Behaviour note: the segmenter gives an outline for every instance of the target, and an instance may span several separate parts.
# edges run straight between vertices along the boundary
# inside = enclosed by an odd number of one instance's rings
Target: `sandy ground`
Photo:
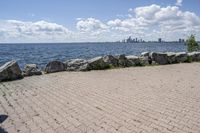
[[[152,133],[157,132],[170,132],[181,133],[200,132],[200,63],[192,63],[190,64],[181,64],[160,66],[144,67],[136,67],[120,69],[116,69],[103,71],[79,72],[64,72],[51,74],[40,76],[29,77],[16,81],[0,83],[0,132],[5,132],[14,133],[18,132],[29,133],[48,133],[52,132],[59,133],[98,132],[106,132],[110,133],[119,132],[119,133],[146,132]]]

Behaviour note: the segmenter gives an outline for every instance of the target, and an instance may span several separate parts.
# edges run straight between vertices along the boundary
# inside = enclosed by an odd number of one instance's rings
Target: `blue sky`
[[[45,42],[49,41],[56,42],[93,41],[113,41],[120,40],[127,36],[141,37],[150,40],[154,40],[159,37],[167,38],[165,40],[174,40],[175,38],[184,38],[188,36],[187,33],[194,33],[199,40],[199,35],[200,21],[199,23],[200,9],[199,7],[200,1],[198,0],[128,0],[0,0],[0,41],[5,42]],[[175,25],[175,17],[181,21]],[[150,32],[156,33],[153,35],[144,35]],[[173,33],[170,33],[167,28],[172,28]],[[140,13],[145,11],[145,14],[150,14],[147,16]],[[185,27],[190,27],[190,29],[184,30]],[[150,23],[149,19],[149,15],[152,19]],[[170,27],[170,24],[176,26],[174,27]],[[174,34],[175,36],[170,36],[170,34]],[[152,11],[156,11],[152,15]],[[179,31],[174,31],[176,28]],[[141,8],[140,9],[136,11],[137,8]],[[175,32],[181,33],[179,35]],[[165,23],[169,20],[168,24]],[[167,16],[164,14],[170,14]]]

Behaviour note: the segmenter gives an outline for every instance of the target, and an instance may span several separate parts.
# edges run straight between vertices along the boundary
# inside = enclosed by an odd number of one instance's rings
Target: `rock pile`
[[[180,63],[198,61],[200,61],[200,52],[193,52],[189,53],[183,52],[176,53],[172,52],[165,52],[167,53],[159,52],[145,52],[138,56],[131,55],[127,56],[123,55],[112,56],[114,55],[109,55],[101,57],[96,57],[88,60],[82,59],[73,59],[65,61],[64,63],[60,61],[52,61],[47,64],[44,71],[46,73],[51,73],[63,71],[83,71],[98,70],[102,70],[111,68],[122,67],[142,66],[155,65],[162,65]],[[24,76],[42,75],[42,71],[38,68],[36,64],[27,64],[22,72],[19,67],[16,61],[11,61],[9,62],[8,62],[0,68],[0,81],[14,80],[22,78]]]
[[[23,71],[23,76],[29,76],[38,75],[42,75],[42,71],[38,68],[36,64],[26,64]]]

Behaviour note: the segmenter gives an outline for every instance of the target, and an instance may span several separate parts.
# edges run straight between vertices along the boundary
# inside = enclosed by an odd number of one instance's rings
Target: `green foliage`
[[[190,56],[187,56],[187,58],[186,62],[191,63],[193,60],[194,59]]]
[[[188,52],[197,51],[200,49],[200,47],[196,41],[195,37],[196,36],[192,35],[187,39],[186,43]]]

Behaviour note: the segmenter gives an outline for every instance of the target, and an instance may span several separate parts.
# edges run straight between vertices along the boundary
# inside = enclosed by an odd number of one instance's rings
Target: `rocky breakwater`
[[[160,52],[146,52],[141,54],[142,57],[148,58],[149,62],[149,64],[154,65],[156,64],[159,65],[173,64],[178,63],[191,62],[189,58],[190,58],[191,56],[192,60],[200,61],[200,58],[197,58],[197,56],[192,56],[196,54],[195,53],[198,55],[200,55],[200,52],[194,52],[190,53],[182,52],[177,53],[171,52],[162,53]]]
[[[48,63],[45,68],[45,73],[53,73],[58,72],[65,71],[65,64],[63,62],[59,61],[52,61]]]
[[[180,63],[199,61],[200,61],[200,52],[190,52],[192,53],[180,52],[176,53],[172,52],[144,52],[140,56],[128,55],[130,56],[120,55],[115,56],[111,55],[107,55],[102,57],[96,57],[88,60],[84,59],[74,59],[68,60],[64,62],[58,61],[52,61],[47,64],[43,72],[38,68],[36,64],[27,64],[24,69],[25,70],[21,71],[16,61],[12,61],[8,62],[1,67],[0,68],[0,81],[3,81],[14,80],[22,78],[26,76],[40,75],[44,73],[52,73],[64,71],[82,71],[99,70],[103,70],[113,68],[121,68],[128,67],[141,66],[162,65]]]
[[[0,82],[3,81],[15,80],[23,78],[21,69],[20,68],[17,62],[15,61],[11,61],[4,64],[4,65],[0,67]]]
[[[29,76],[38,75],[42,75],[42,71],[40,70],[36,64],[26,64],[23,71],[23,76]]]

